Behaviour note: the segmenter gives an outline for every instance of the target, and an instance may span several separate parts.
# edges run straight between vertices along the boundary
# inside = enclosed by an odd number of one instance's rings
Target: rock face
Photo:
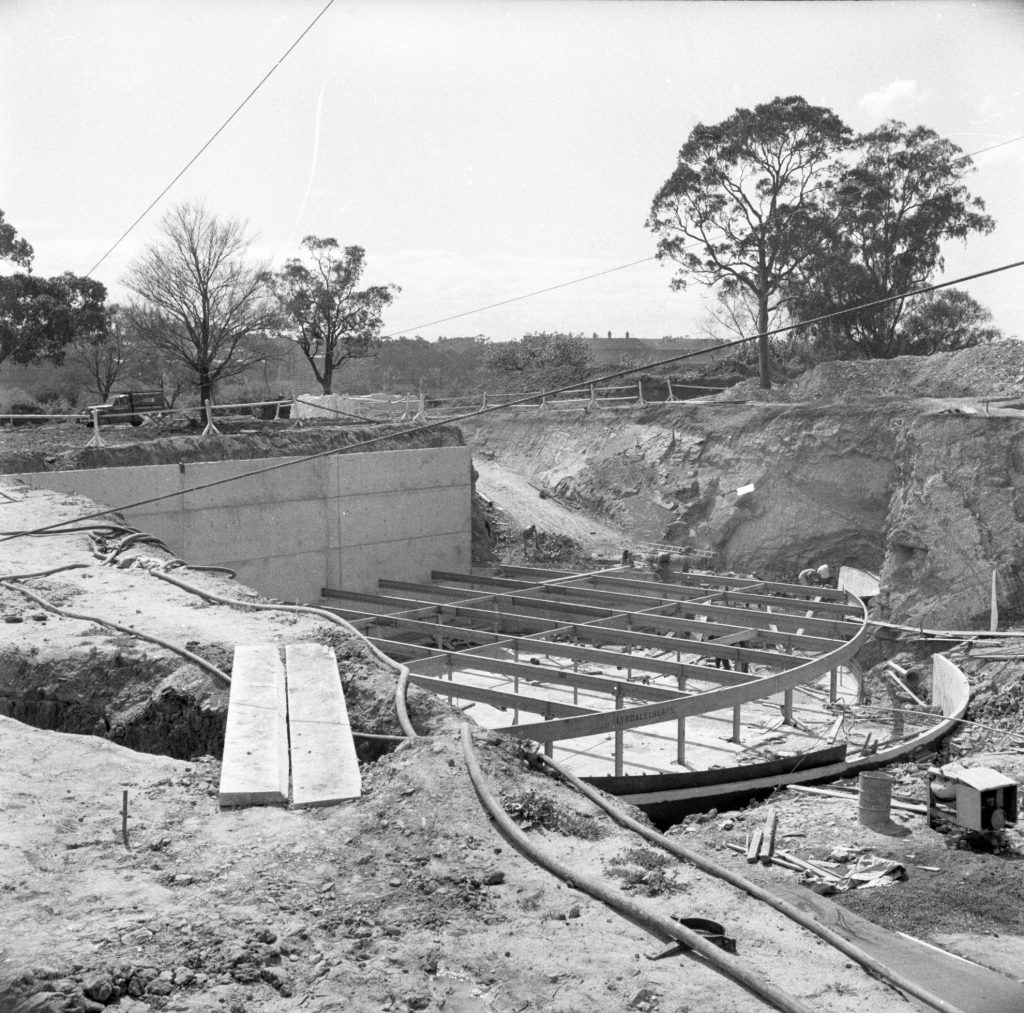
[[[462,424],[469,444],[583,509],[613,521],[632,539],[714,550],[717,568],[790,581],[808,564],[853,565],[880,573],[883,590],[873,610],[882,618],[941,628],[988,626],[992,571],[996,571],[1000,616],[1005,620],[1024,615],[1024,412],[1001,409],[988,414],[981,398],[965,402],[938,399],[959,369],[971,379],[952,388],[960,398],[966,390],[985,390],[988,367],[1000,368],[991,390],[1016,389],[1024,377],[1024,350],[1000,348],[933,357],[931,387],[927,384],[929,360],[897,361],[897,374],[933,396],[909,400],[892,397],[886,381],[892,362],[829,363],[801,379],[793,395],[829,397],[829,401],[787,403],[785,388],[758,402],[662,406],[640,411],[596,411],[485,418]],[[872,374],[887,397],[834,399],[846,371],[858,395],[870,389]]]
[[[884,592],[881,603],[890,613],[927,626],[959,624],[988,627],[992,575],[995,570],[1000,617],[1019,620],[1024,610],[1024,442],[1024,417],[927,415],[908,423],[900,441],[898,479],[890,503],[886,526],[887,551],[881,576]]]

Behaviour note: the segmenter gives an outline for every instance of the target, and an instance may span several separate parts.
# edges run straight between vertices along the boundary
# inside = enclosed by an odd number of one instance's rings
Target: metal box
[[[1017,800],[1018,786],[1013,780],[989,768],[963,768],[956,776],[956,805],[957,823],[962,827],[982,833],[991,833],[1000,831],[1010,824],[1017,822],[1018,812]]]

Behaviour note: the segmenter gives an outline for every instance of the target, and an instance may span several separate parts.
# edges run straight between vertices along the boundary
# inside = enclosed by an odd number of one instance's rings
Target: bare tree
[[[130,370],[133,350],[131,338],[131,314],[122,306],[114,305],[107,309],[108,322],[106,338],[100,342],[80,341],[72,348],[67,358],[84,371],[102,401],[107,401],[118,380]]]
[[[151,312],[139,316],[144,338],[167,357],[187,367],[194,375],[201,401],[211,400],[215,383],[252,367],[260,357],[245,346],[249,338],[264,334],[274,324],[274,309],[267,296],[268,268],[250,266],[247,261],[252,243],[242,223],[216,218],[201,205],[183,204],[172,209],[162,221],[163,239],[150,245],[128,272],[122,283],[139,295]]]

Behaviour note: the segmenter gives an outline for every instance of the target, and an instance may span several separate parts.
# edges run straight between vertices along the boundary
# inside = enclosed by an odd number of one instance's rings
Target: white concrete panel
[[[238,571],[240,581],[266,594],[290,601],[316,601],[322,586],[374,591],[380,578],[426,580],[432,568],[467,572],[470,564],[471,516],[469,451],[465,446],[328,456],[222,486],[125,512],[128,522],[156,535],[187,562],[229,566]],[[87,496],[106,507],[118,505],[283,462],[279,459],[211,462],[165,465],[17,475],[31,486]],[[354,549],[343,562],[337,546]]]
[[[35,487],[62,492],[75,492],[105,506],[117,507],[122,504],[143,501],[180,490],[181,473],[176,465],[168,465],[34,473],[17,476]],[[151,512],[166,512],[180,507],[180,500],[172,500],[137,508]]]
[[[289,503],[256,503],[243,506],[221,507],[201,511],[187,510],[183,520],[185,533],[182,556],[187,560],[241,558],[251,557],[256,549],[261,556],[288,556],[323,548],[325,503],[321,500],[306,500]]]
[[[361,796],[361,779],[334,650],[318,643],[287,644],[286,657],[292,775],[292,802],[297,807],[325,805]]]
[[[342,546],[355,545],[417,537],[430,537],[469,527],[470,505],[467,486],[458,487],[408,490],[399,490],[389,493],[367,496],[352,496],[338,501],[338,508],[341,514],[340,537]]]
[[[341,496],[458,485],[468,485],[470,480],[470,455],[467,446],[387,451],[359,454],[342,454],[332,458],[337,468],[337,494]]]
[[[361,592],[376,592],[379,578],[387,578],[418,582],[429,582],[431,571],[436,569],[468,573],[470,568],[470,540],[462,537],[462,532],[452,532],[445,535],[431,537],[402,539],[345,547],[331,553],[327,568],[328,581],[325,586]],[[403,574],[406,576],[391,578],[390,574]]]
[[[288,604],[299,604],[318,601],[322,587],[327,586],[327,556],[321,548],[317,550],[295,555],[279,557],[275,556],[244,560],[219,559],[214,565],[224,565],[236,571],[239,584],[259,590]]]
[[[185,500],[185,509],[202,509],[221,506],[244,506],[258,502],[289,502],[308,499],[321,499],[330,494],[331,475],[328,458],[304,461],[299,458],[292,457],[206,462],[186,465],[185,486],[192,487],[229,478],[237,479],[214,487],[187,494]]]
[[[285,674],[278,647],[270,645],[239,645],[235,648],[219,794],[220,807],[232,807],[287,802],[289,772]]]

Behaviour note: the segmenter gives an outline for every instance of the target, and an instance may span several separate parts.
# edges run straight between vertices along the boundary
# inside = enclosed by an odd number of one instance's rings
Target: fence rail
[[[90,426],[94,433],[88,445],[103,446],[99,425],[144,424],[183,420],[205,422],[204,435],[216,435],[215,418],[222,419],[233,413],[255,415],[257,411],[273,409],[273,419],[289,418],[294,425],[319,417],[350,419],[373,423],[434,421],[505,405],[516,410],[561,412],[629,409],[655,404],[703,403],[699,398],[684,396],[691,392],[721,393],[724,387],[674,383],[666,379],[667,397],[650,398],[642,380],[634,384],[610,386],[584,384],[550,397],[544,391],[477,394],[453,397],[427,397],[420,393],[385,395],[341,395],[337,397],[352,411],[313,402],[310,395],[245,403],[174,406],[161,409],[102,411],[86,409],[70,413],[0,412],[0,425],[22,426],[55,421],[74,421]],[[309,415],[302,413],[302,404],[313,410]]]

